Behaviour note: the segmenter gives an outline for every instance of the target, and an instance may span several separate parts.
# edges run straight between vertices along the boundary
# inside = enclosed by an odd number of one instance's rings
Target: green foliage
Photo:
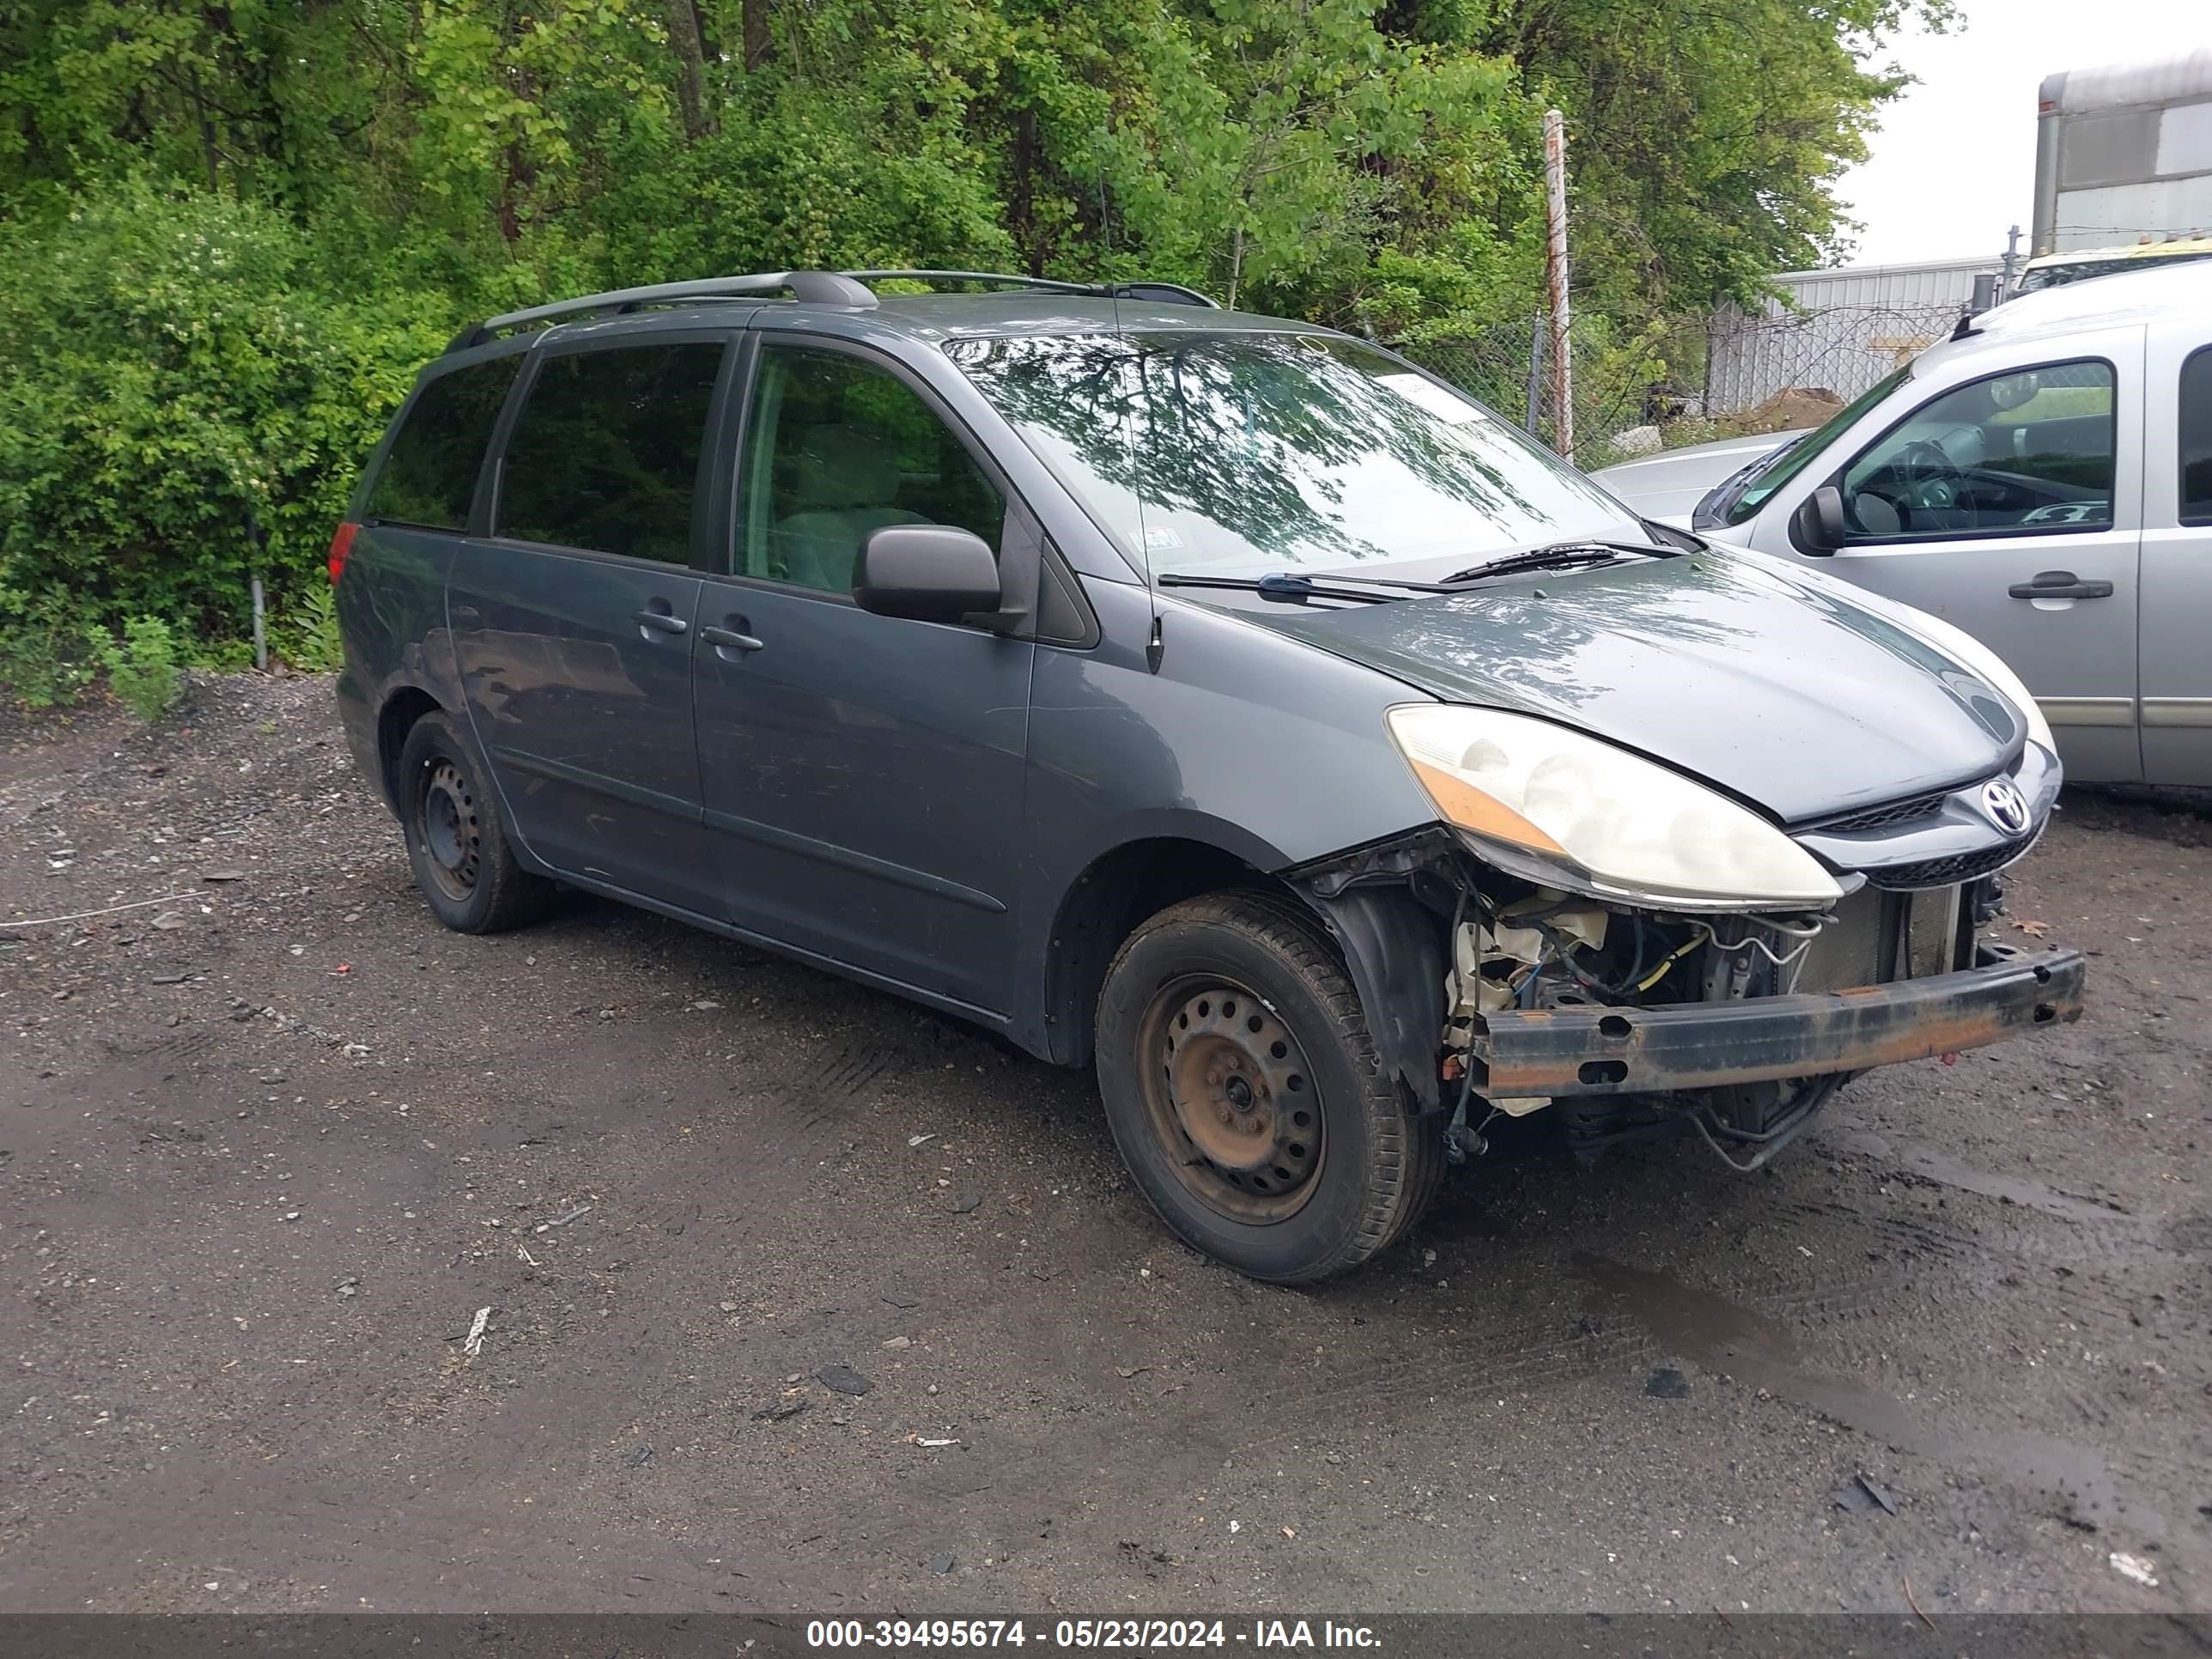
[[[100,621],[158,614],[207,641],[240,637],[255,567],[276,593],[303,592],[362,459],[420,364],[466,319],[591,289],[734,270],[906,264],[1182,281],[1252,307],[1404,340],[1474,339],[1531,316],[1541,299],[1540,112],[1557,103],[1569,120],[1577,313],[1625,363],[1655,314],[1694,312],[1844,245],[1831,185],[1901,77],[1870,68],[1904,24],[1948,19],[1947,0],[15,0],[0,10],[0,597],[63,588]]]
[[[204,635],[194,635],[188,642],[187,666],[219,674],[241,672],[255,667],[255,655],[250,637],[241,636],[211,637]]]
[[[0,586],[24,591],[68,590],[96,622],[140,612],[176,618],[188,631],[235,635],[246,623],[257,527],[277,568],[308,569],[341,515],[353,471],[402,397],[417,365],[443,343],[444,307],[433,296],[338,297],[313,284],[306,235],[275,210],[204,195],[181,195],[134,179],[99,194],[50,226],[0,233]]]
[[[310,672],[331,672],[343,665],[343,649],[338,626],[334,591],[329,585],[310,582],[295,607],[271,629],[271,644],[277,656],[294,667]]]
[[[65,594],[53,590],[31,599],[0,590],[0,695],[33,709],[72,705],[97,672],[94,660],[86,649],[83,632]]]
[[[153,723],[176,704],[182,690],[180,642],[167,622],[153,616],[133,616],[125,620],[120,642],[100,629],[90,630],[89,642],[100,664],[106,670],[112,693],[145,722]]]

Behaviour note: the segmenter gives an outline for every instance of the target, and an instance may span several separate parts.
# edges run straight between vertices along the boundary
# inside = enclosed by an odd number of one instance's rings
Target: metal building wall
[[[1710,322],[1706,411],[1714,416],[1745,414],[1785,389],[1821,389],[1847,401],[1947,333],[1972,295],[1976,276],[1997,271],[2002,262],[1994,258],[1784,273],[1771,280],[1789,296],[1788,302],[1771,301],[1757,313],[1725,307]]]

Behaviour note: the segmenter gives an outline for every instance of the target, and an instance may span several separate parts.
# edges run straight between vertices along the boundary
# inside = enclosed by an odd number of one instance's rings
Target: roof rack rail
[[[617,314],[645,307],[699,301],[735,300],[788,292],[797,301],[869,309],[878,305],[875,295],[861,283],[841,274],[825,271],[787,271],[691,280],[609,291],[501,314],[463,331],[447,347],[449,352],[487,343],[507,330],[586,314]]]
[[[503,313],[463,330],[447,347],[448,354],[488,343],[509,330],[588,315],[619,314],[650,306],[738,300],[787,293],[798,301],[872,310],[879,301],[866,283],[882,280],[970,283],[1033,289],[1094,298],[1125,298],[1218,308],[1214,300],[1181,284],[1146,281],[1088,284],[1012,274],[961,270],[884,270],[789,271],[708,278],[612,290]]]
[[[840,274],[862,283],[891,279],[931,283],[960,283],[1039,290],[1087,297],[1143,299],[1218,309],[1217,302],[1199,291],[1180,284],[1143,280],[1111,283],[1085,283],[1015,274],[950,270],[913,270],[873,269],[845,270]]]

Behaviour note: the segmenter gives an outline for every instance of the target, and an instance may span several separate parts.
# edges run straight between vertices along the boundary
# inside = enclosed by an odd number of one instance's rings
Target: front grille
[[[1820,823],[1815,827],[1823,834],[1862,833],[1913,822],[1938,813],[1948,797],[1946,792],[1938,792],[1869,808]]]
[[[1907,890],[1949,886],[1986,876],[2021,857],[2033,843],[2029,841],[2004,842],[1969,853],[1864,872],[1870,884],[1891,890]]]

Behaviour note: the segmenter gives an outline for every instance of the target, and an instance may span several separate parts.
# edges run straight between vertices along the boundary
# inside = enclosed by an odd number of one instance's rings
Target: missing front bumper
[[[1596,1006],[1491,1014],[1472,1047],[1478,1088],[1488,1097],[1659,1093],[1856,1071],[1982,1046],[2036,1027],[2073,1021],[2081,1014],[2084,959],[2077,950],[2027,952],[1985,945],[1983,964],[1971,969],[1834,992],[1644,1008]]]

